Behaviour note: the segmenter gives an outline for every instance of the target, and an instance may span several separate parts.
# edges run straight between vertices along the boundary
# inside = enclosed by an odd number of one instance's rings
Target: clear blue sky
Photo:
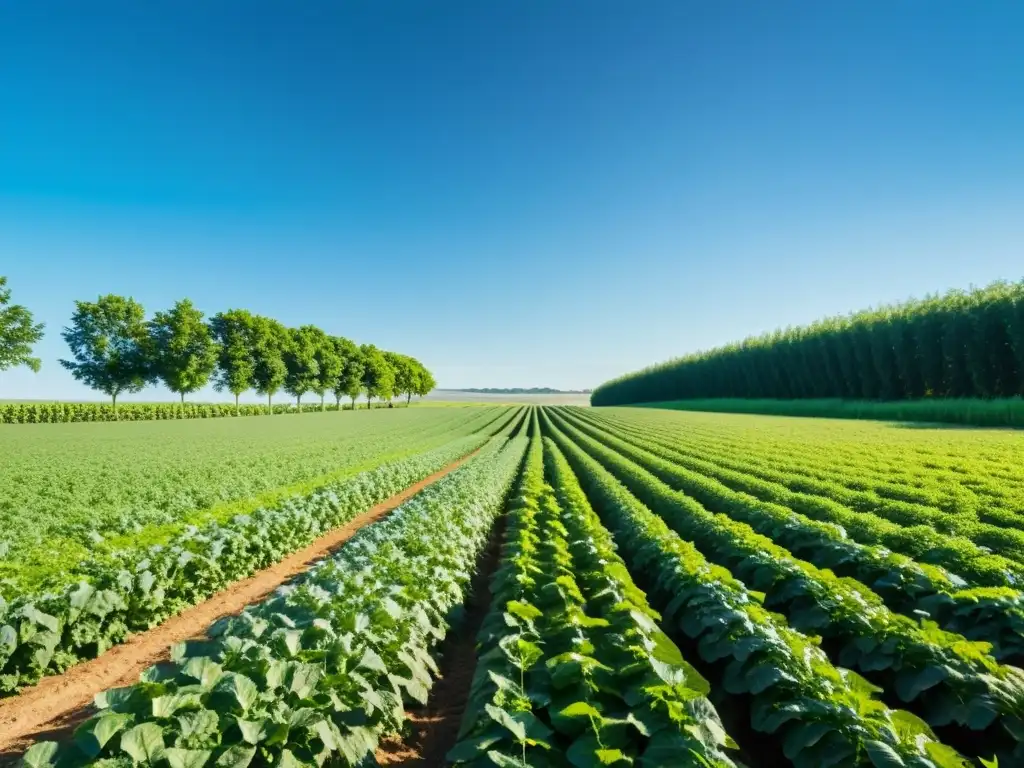
[[[0,266],[16,296],[47,323],[43,371],[0,373],[0,397],[89,397],[57,364],[73,302],[109,292],[132,295],[153,311],[187,295],[208,313],[239,307],[416,355],[436,371],[441,386],[594,386],[608,377],[678,354],[789,324],[928,292],[1024,274],[1024,4],[1015,1],[819,2],[433,1],[341,2],[21,1],[0,8]]]

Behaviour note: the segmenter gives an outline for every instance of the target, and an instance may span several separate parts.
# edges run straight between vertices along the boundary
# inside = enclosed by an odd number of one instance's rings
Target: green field
[[[191,421],[18,425],[0,429],[0,453],[4,458],[4,471],[0,479],[0,595],[7,596],[55,579],[75,580],[77,564],[89,558],[127,548],[160,543],[185,527],[231,517],[292,494],[300,493],[396,457],[426,450],[492,422],[502,409],[387,409],[372,411]]]
[[[32,532],[13,539],[14,578],[0,636],[10,650],[0,681],[9,690],[86,658],[291,552],[425,475],[479,449],[464,465],[357,535],[291,587],[213,627],[210,641],[180,646],[173,664],[152,668],[139,685],[99,700],[99,712],[59,754],[71,765],[99,756],[136,759],[146,749],[200,766],[230,759],[314,762],[319,754],[353,767],[375,752],[382,737],[401,733],[409,709],[430,705],[435,679],[474,664],[471,688],[453,705],[464,711],[461,732],[444,736],[450,764],[470,766],[662,765],[955,768],[1024,765],[1024,436],[1015,431],[869,421],[627,408],[435,408],[186,422],[17,426],[0,431],[8,455],[16,458],[4,528]],[[30,587],[48,541],[65,542],[50,558],[97,555],[78,564],[82,583],[33,600]],[[490,607],[466,620],[463,612],[476,571],[490,584]],[[475,632],[476,655],[452,659],[442,648]],[[33,761],[55,747],[40,744],[31,752]],[[91,733],[115,734],[97,746]]]

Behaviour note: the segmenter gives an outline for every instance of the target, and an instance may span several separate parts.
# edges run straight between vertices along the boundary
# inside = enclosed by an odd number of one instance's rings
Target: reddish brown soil
[[[123,644],[114,647],[98,658],[76,665],[61,675],[46,678],[16,696],[0,700],[0,765],[11,763],[36,740],[67,738],[76,726],[93,712],[92,701],[98,692],[136,682],[140,673],[151,665],[168,659],[170,647],[184,640],[204,637],[207,627],[219,618],[238,613],[248,605],[264,599],[282,584],[307,570],[313,564],[329,555],[363,527],[385,516],[406,500],[452,471],[470,458],[470,454],[383,502],[278,563],[217,593],[208,600],[173,617],[154,629],[134,635]]]
[[[505,517],[501,517],[493,530],[488,547],[480,558],[471,586],[471,591],[463,624],[447,636],[440,650],[440,677],[433,686],[427,705],[407,712],[408,732],[404,738],[388,740],[382,743],[376,754],[376,761],[383,766],[403,766],[407,768],[440,768],[446,765],[445,754],[455,745],[477,662],[476,636],[489,609],[491,599],[490,580],[499,563]]]

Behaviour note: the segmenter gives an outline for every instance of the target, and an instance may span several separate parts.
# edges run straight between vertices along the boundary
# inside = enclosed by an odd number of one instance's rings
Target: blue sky
[[[216,2],[26,2],[5,3],[0,15],[0,274],[47,326],[41,374],[18,370],[0,373],[0,398],[89,398],[57,363],[73,301],[111,292],[132,295],[153,312],[187,295],[209,314],[236,306],[416,355],[434,370],[441,386],[592,386],[629,369],[766,330],[950,287],[1024,276],[1024,8],[1019,2],[611,2],[604,0],[497,2]],[[168,396],[150,389],[140,399]]]

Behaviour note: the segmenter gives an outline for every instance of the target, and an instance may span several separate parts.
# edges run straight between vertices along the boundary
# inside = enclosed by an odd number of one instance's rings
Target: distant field
[[[423,399],[423,403],[445,403],[449,402],[472,403],[505,403],[539,405],[568,405],[589,406],[589,394],[570,394],[526,395],[473,393],[460,391],[437,389]]]

